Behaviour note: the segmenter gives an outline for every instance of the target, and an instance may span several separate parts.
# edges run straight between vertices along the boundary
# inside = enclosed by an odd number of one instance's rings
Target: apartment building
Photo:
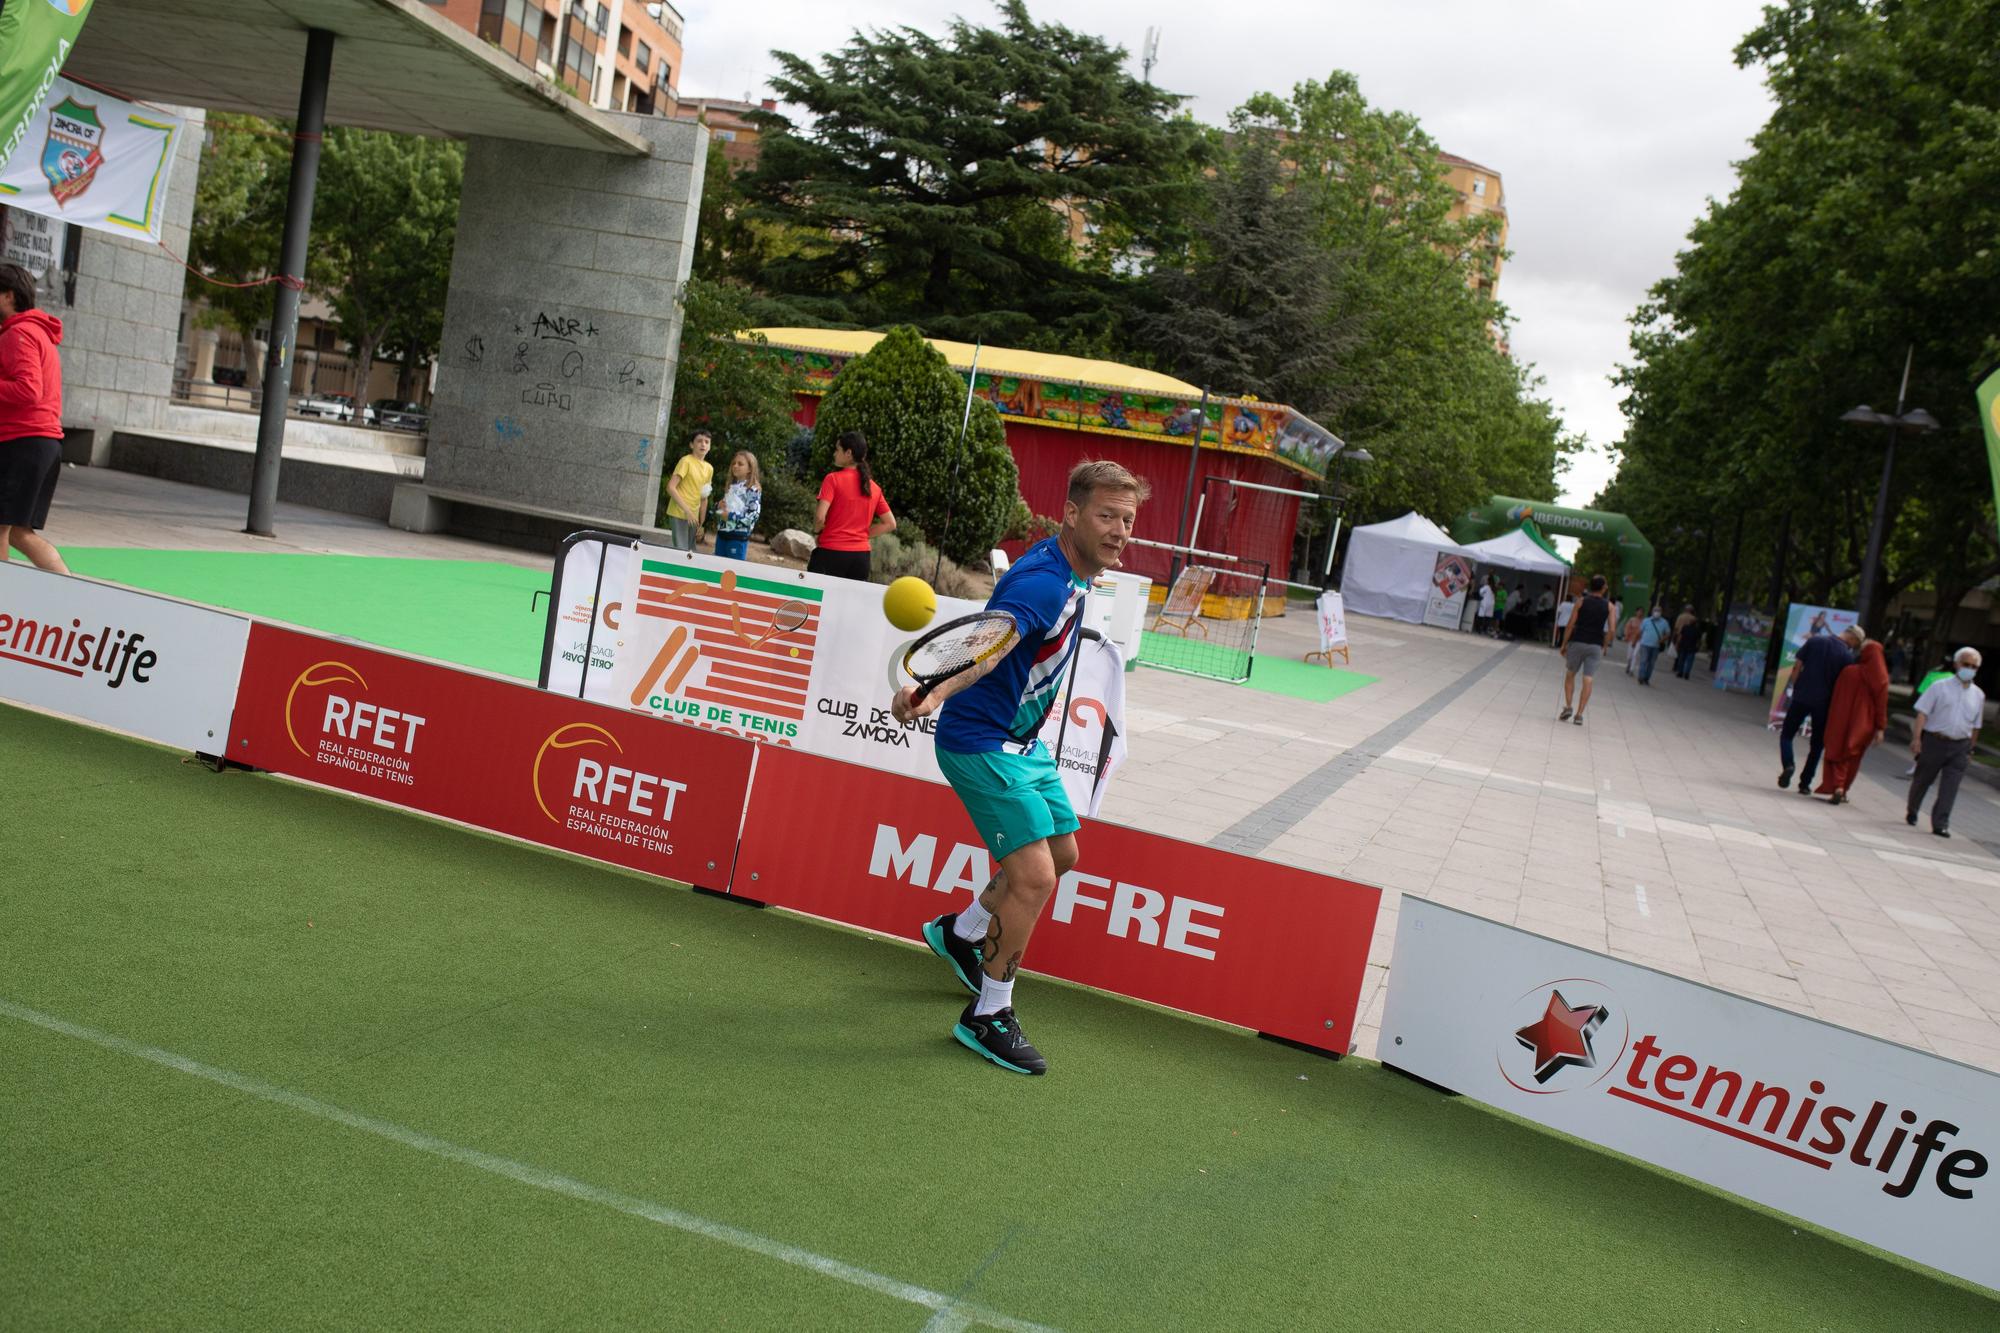
[[[527,67],[601,109],[669,116],[683,57],[684,18],[673,5],[662,0],[424,0],[448,20],[473,33]]]
[[[1488,298],[1495,298],[1506,244],[1508,227],[1504,191],[1500,173],[1452,153],[1440,151],[1439,159],[1447,180],[1459,198],[1451,214],[1454,218],[1493,215],[1499,219],[1499,231],[1495,239],[1491,273],[1469,280]]]

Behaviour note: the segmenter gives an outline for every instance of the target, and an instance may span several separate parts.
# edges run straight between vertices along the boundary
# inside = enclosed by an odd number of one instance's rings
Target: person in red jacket
[[[61,321],[36,307],[36,288],[32,275],[17,265],[0,263],[0,559],[6,559],[9,545],[39,568],[60,574],[69,572],[57,549],[37,533],[46,523],[60,469],[63,437],[60,363],[56,349],[61,340]]]

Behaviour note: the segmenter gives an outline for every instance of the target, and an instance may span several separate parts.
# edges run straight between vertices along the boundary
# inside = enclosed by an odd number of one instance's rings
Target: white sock
[[[999,981],[982,974],[982,988],[974,1007],[975,1016],[989,1015],[1011,1006],[1011,999],[1014,983],[1010,981]]]
[[[953,930],[959,939],[969,942],[977,942],[985,937],[992,914],[975,898],[971,905],[958,913]]]

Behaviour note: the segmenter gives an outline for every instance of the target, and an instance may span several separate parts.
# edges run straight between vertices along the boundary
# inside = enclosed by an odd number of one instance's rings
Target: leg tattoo
[[[1000,980],[1004,982],[1010,982],[1014,980],[1017,969],[1022,956],[1022,951],[1017,950],[1008,960],[1005,966],[1004,973]]]
[[[999,918],[996,914],[990,920],[986,936],[981,942],[980,953],[982,964],[990,962],[999,955],[999,943],[1002,937],[1002,926]]]

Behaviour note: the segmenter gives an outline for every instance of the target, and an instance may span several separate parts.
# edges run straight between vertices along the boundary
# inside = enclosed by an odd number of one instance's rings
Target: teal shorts
[[[941,771],[965,807],[989,851],[998,860],[1038,840],[1076,831],[1080,826],[1049,751],[1039,743],[1028,755],[1005,752],[957,753],[938,748],[935,752]]]

